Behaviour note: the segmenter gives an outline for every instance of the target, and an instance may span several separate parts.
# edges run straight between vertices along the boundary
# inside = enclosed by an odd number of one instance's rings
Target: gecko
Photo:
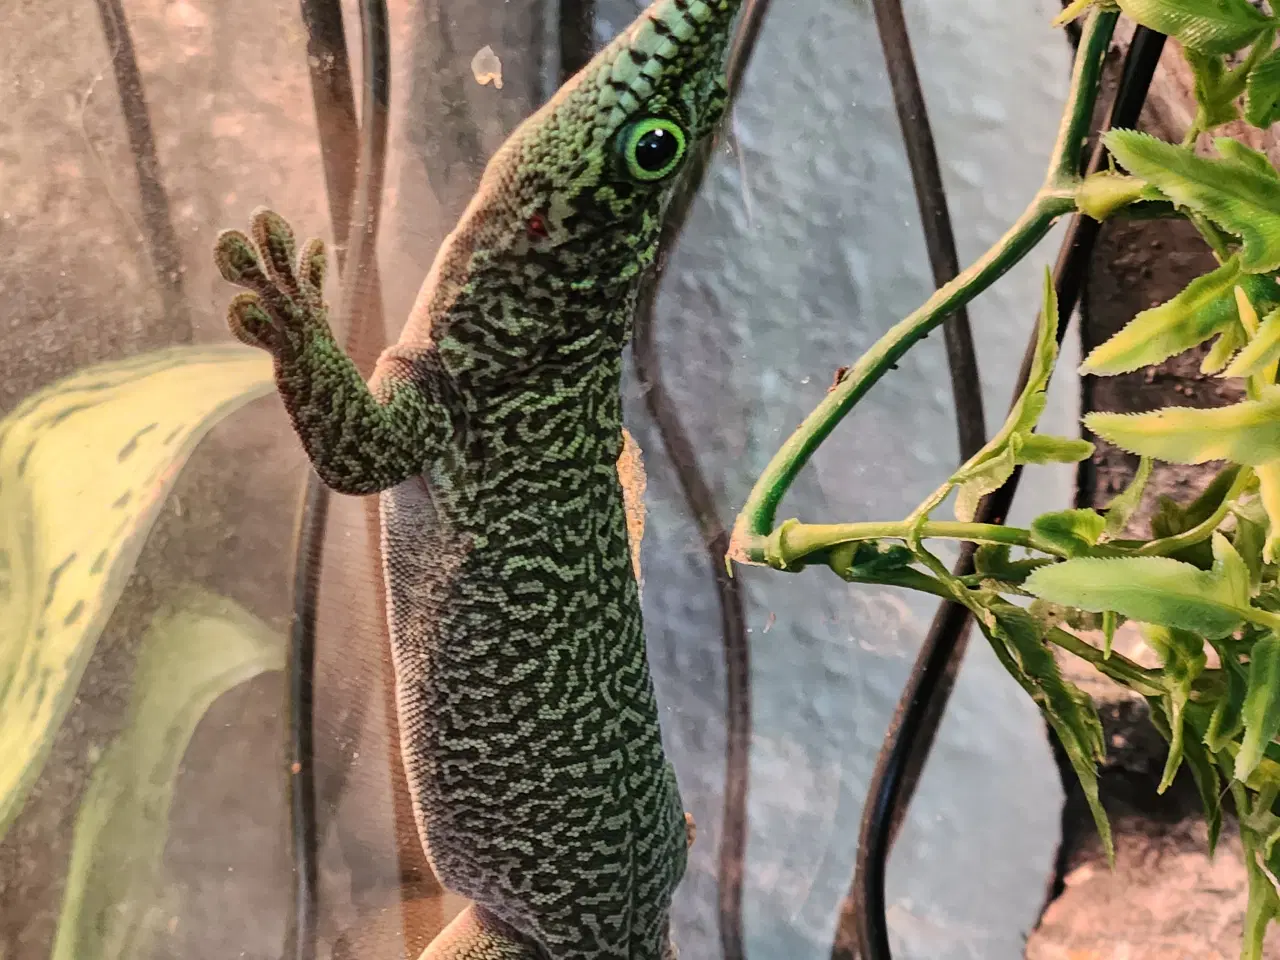
[[[214,254],[224,279],[246,289],[231,300],[227,320],[235,338],[272,354],[277,391],[319,479],[341,495],[377,495],[402,753],[419,837],[441,884],[472,902],[427,948],[421,960],[670,960],[677,955],[670,931],[671,906],[693,833],[662,739],[617,465],[623,450],[621,374],[641,282],[654,264],[665,213],[694,149],[714,134],[727,103],[725,59],[740,0],[657,0],[510,136],[490,160],[470,203],[437,254],[398,342],[383,353],[367,383],[332,335],[323,293],[327,259],[321,240],[298,245],[286,220],[264,207],[254,212],[250,231],[224,230]]]

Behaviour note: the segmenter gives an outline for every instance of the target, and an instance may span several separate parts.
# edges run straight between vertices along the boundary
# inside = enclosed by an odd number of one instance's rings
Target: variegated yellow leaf
[[[1254,467],[1280,459],[1280,388],[1271,387],[1264,390],[1258,400],[1249,400],[1224,407],[1207,409],[1174,407],[1138,414],[1092,413],[1083,418],[1089,429],[1113,444],[1133,453],[1174,463],[1197,464],[1215,460],[1226,460]]]
[[[124,586],[144,540],[183,462],[210,426],[227,413],[272,389],[271,361],[265,354],[241,346],[174,348],[81,371],[32,395],[0,422],[0,836],[7,829],[46,756],[53,735],[75,693],[92,649]]]

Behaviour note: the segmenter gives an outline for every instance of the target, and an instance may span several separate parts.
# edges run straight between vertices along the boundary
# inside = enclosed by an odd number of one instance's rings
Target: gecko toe
[[[325,246],[322,240],[314,238],[307,241],[304,245],[298,259],[297,275],[299,283],[304,291],[315,297],[322,297],[327,268],[327,259]]]
[[[246,345],[259,348],[275,354],[280,346],[280,332],[276,328],[256,293],[246,292],[238,295],[231,301],[228,311],[228,325],[233,336]]]
[[[255,243],[262,256],[262,264],[274,285],[291,296],[296,296],[299,292],[298,279],[294,271],[296,241],[292,229],[280,215],[264,207],[259,207],[252,213],[251,232]]]
[[[239,230],[228,229],[220,232],[215,242],[214,257],[220,273],[229,283],[262,293],[273,285],[264,270],[257,250],[247,236]]]

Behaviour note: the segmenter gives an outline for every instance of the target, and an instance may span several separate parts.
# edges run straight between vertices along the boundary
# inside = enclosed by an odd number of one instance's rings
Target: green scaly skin
[[[238,339],[273,353],[278,389],[315,469],[327,485],[346,494],[381,493],[383,550],[404,759],[422,841],[443,884],[475,902],[423,954],[431,960],[662,960],[675,956],[668,929],[671,899],[686,865],[686,823],[674,773],[664,756],[616,465],[622,447],[620,375],[640,279],[654,260],[662,219],[684,162],[665,170],[647,153],[648,172],[627,146],[657,118],[667,122],[663,143],[685,142],[685,157],[713,130],[725,106],[723,66],[730,25],[742,0],[659,0],[511,137],[490,162],[478,192],[434,263],[399,343],[383,355],[368,386],[331,336],[322,295],[325,261],[321,243],[310,240],[295,263],[294,235],[278,214],[259,210],[250,233],[223,232],[215,252],[225,279],[252,290],[233,299],[228,322]]]

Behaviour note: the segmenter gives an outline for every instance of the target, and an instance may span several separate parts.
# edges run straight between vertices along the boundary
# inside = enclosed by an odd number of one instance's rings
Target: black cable
[[[714,495],[699,462],[696,448],[662,379],[654,330],[654,305],[665,263],[665,251],[671,250],[706,173],[717,138],[707,138],[690,160],[690,168],[670,208],[661,239],[658,264],[641,291],[635,319],[632,358],[650,412],[672,463],[683,494],[703,540],[720,609],[725,676],[726,755],[724,787],[717,871],[719,929],[722,960],[745,960],[743,898],[748,827],[747,809],[752,718],[750,650],[746,625],[745,601],[740,580],[728,576],[725,559],[729,536],[716,507]],[[747,0],[735,31],[726,64],[726,81],[730,104],[738,91],[770,0]]]
[[[885,874],[892,843],[892,822],[902,817],[910,794],[903,793],[908,769],[922,769],[924,760],[915,756],[919,734],[931,714],[941,715],[959,662],[955,655],[969,618],[949,613],[945,605],[939,612],[920,651],[896,709],[871,782],[862,820],[854,881],[841,907],[840,929],[855,928],[858,950],[863,960],[891,960],[885,898]],[[1165,37],[1139,26],[1128,51],[1118,91],[1103,129],[1135,126],[1163,48]],[[1085,216],[1074,215],[1055,266],[1054,281],[1062,317],[1069,317],[1076,307],[1099,225]],[[1022,472],[1018,469],[1004,486],[986,499],[979,512],[978,522],[1004,522]],[[1034,344],[1034,335],[1024,359],[1015,398],[1028,379]],[[1099,142],[1091,156],[1087,172],[1100,170],[1106,152]],[[960,569],[972,570],[972,548],[962,552]],[[847,960],[847,944],[837,943],[832,960]],[[1060,340],[1064,332],[1065,322],[1057,331]]]
[[[174,326],[173,334],[180,339],[190,342],[193,333],[189,309],[185,298],[180,248],[172,221],[167,193],[164,187],[146,98],[129,26],[120,0],[96,0],[116,82],[118,96],[135,166],[145,244],[158,284],[167,321]]]
[[[558,37],[560,66],[558,83],[563,84],[587,65],[594,54],[594,27],[596,11],[596,0],[558,0]]]
[[[341,318],[349,320],[348,345],[382,333],[374,250],[385,163],[389,96],[390,54],[385,0],[361,0],[364,130],[357,129],[353,89],[340,0],[301,0],[302,17],[308,33],[308,58],[335,245],[335,258],[343,279]],[[314,960],[318,934],[318,827],[314,737],[314,682],[319,589],[330,494],[313,470],[309,472],[296,532],[292,616],[287,657],[290,780],[289,793],[293,871],[293,909],[286,929],[285,960]],[[354,253],[346,270],[348,239]]]

